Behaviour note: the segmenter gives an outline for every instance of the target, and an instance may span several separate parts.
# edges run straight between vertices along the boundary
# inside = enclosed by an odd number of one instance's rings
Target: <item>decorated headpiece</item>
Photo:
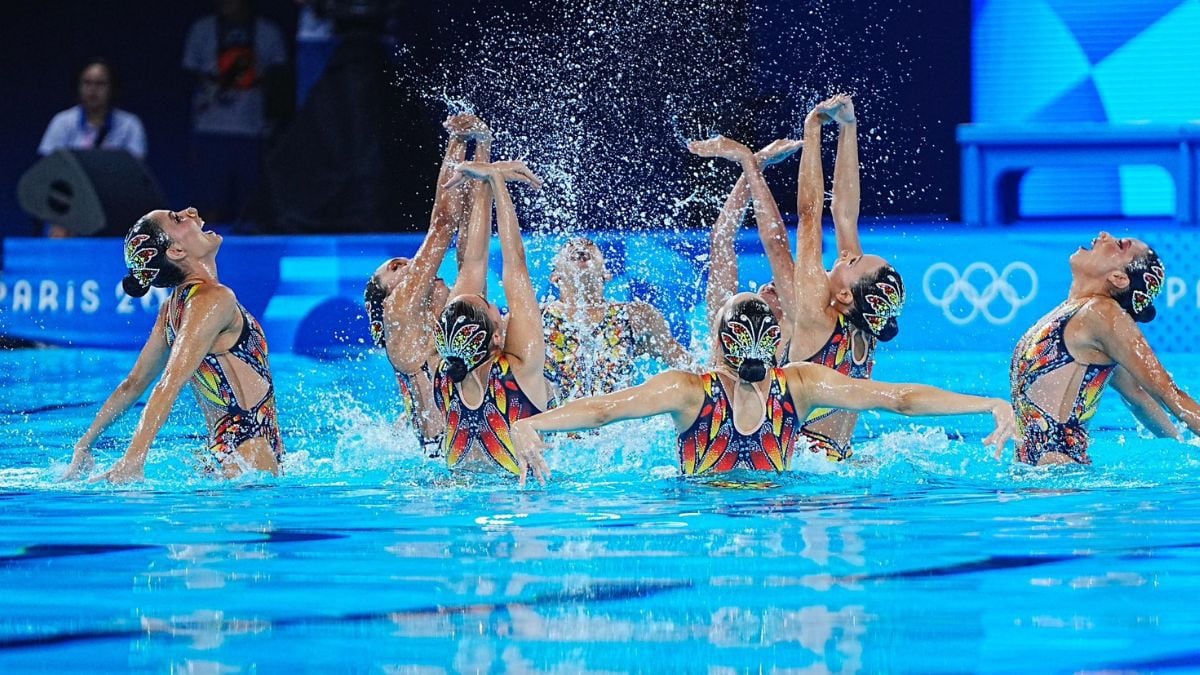
[[[1153,303],[1161,291],[1165,281],[1165,267],[1156,252],[1151,249],[1133,261],[1125,270],[1129,280],[1128,288],[1115,296],[1120,305],[1138,322],[1148,322],[1154,319],[1157,313]]]
[[[364,290],[364,300],[372,343],[377,347],[386,347],[386,342],[384,332],[384,303],[387,293],[374,275],[368,282]]]
[[[1135,314],[1140,314],[1155,301],[1162,289],[1165,278],[1165,268],[1161,261],[1152,250],[1149,256],[1142,259],[1143,263],[1141,269],[1134,267],[1133,274],[1130,275],[1132,291],[1132,306]]]
[[[183,280],[183,272],[166,255],[171,243],[162,228],[149,217],[142,217],[131,227],[124,240],[124,256],[128,274],[122,282],[125,292],[134,297],[141,297],[153,286],[166,288],[175,286]]]
[[[447,365],[447,372],[454,381],[458,382],[487,359],[490,353],[493,327],[485,311],[460,298],[448,304],[442,315],[440,328],[435,337],[437,351]]]
[[[733,304],[722,317],[718,330],[718,334],[724,353],[723,358],[730,367],[737,371],[741,379],[753,382],[762,380],[768,367],[774,368],[777,364],[777,351],[781,338],[781,329],[769,307],[761,298],[751,297]]]
[[[889,266],[883,266],[873,279],[863,279],[853,289],[855,308],[850,317],[854,324],[883,340],[890,340],[898,330],[896,319],[901,312],[905,299],[905,291],[902,279],[897,271]]]

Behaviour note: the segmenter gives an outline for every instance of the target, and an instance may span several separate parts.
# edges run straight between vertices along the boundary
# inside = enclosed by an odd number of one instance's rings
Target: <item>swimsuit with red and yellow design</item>
[[[191,379],[192,388],[209,424],[208,450],[219,465],[229,461],[238,447],[252,438],[263,437],[269,443],[277,460],[281,460],[284,452],[277,417],[273,383],[268,361],[268,346],[261,326],[245,308],[237,304],[244,325],[237,341],[224,355],[207,354],[196,369]],[[238,397],[222,364],[221,355],[243,362],[265,383],[266,389],[260,400],[248,407]],[[167,309],[166,335],[168,347],[174,344],[187,304],[204,283],[197,282],[176,288]],[[210,470],[217,468],[209,465]]]
[[[1044,454],[1050,452],[1062,453],[1083,464],[1091,464],[1087,451],[1089,440],[1086,424],[1095,414],[1105,385],[1115,369],[1115,364],[1082,364],[1084,369],[1068,420],[1060,421],[1033,400],[1031,390],[1039,379],[1076,361],[1067,348],[1064,332],[1069,321],[1088,301],[1065,302],[1039,320],[1018,342],[1010,367],[1011,393],[1020,441],[1017,450],[1018,460],[1036,465]]]
[[[874,363],[873,354],[878,342],[874,337],[862,331],[856,331],[845,317],[839,315],[837,324],[825,345],[805,361],[830,368],[846,376],[858,379],[870,379]],[[839,415],[858,415],[856,413],[830,408],[817,408],[812,411],[805,420],[802,432],[807,439],[812,452],[823,452],[830,461],[842,461],[852,456],[853,452],[848,438],[843,441],[833,438],[814,429],[813,423]],[[864,357],[860,359],[854,355],[853,339],[856,332],[867,341]]]
[[[506,356],[495,357],[490,365],[480,365],[489,369],[482,403],[476,408],[470,408],[462,400],[460,389],[440,368],[435,378],[436,400],[439,409],[446,417],[446,429],[442,439],[442,450],[451,468],[470,458],[488,458],[498,466],[515,475],[519,475],[520,469],[513,453],[510,432],[511,425],[517,421],[542,412],[525,394],[517,381]]]
[[[743,469],[763,470],[781,472],[789,469],[797,431],[800,424],[783,369],[775,368],[768,372],[770,384],[766,400],[766,418],[753,434],[745,435],[735,429],[731,401],[716,373],[712,372],[701,375],[705,398],[699,414],[688,430],[678,436],[678,454],[682,472],[686,475],[697,475]]]

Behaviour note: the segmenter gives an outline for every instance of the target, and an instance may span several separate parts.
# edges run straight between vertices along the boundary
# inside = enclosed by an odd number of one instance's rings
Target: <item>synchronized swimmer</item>
[[[386,260],[369,279],[364,294],[372,339],[386,354],[395,372],[408,424],[429,457],[444,458],[450,468],[492,471],[547,480],[544,433],[591,429],[622,420],[669,414],[676,425],[678,466],[683,475],[708,475],[734,470],[788,472],[797,446],[839,461],[848,459],[858,411],[880,409],[907,415],[991,414],[994,426],[983,442],[1001,452],[1014,439],[1019,461],[1030,464],[1089,463],[1087,425],[1109,380],[1148,429],[1159,436],[1179,437],[1171,416],[1200,434],[1200,405],[1173,382],[1136,325],[1152,319],[1165,274],[1160,258],[1145,242],[1102,234],[1070,256],[1072,284],[1065,302],[1037,322],[1016,345],[1011,368],[1011,400],[965,395],[919,384],[892,384],[871,380],[875,348],[896,336],[905,291],[901,275],[881,257],[863,253],[858,234],[860,184],[855,112],[850,97],[838,95],[816,105],[805,120],[803,141],[778,140],[757,152],[724,137],[688,144],[693,154],[735,161],[742,171],[712,229],[707,297],[712,363],[700,372],[690,353],[673,337],[661,311],[644,302],[613,302],[604,293],[611,277],[602,250],[589,239],[571,239],[555,255],[550,280],[560,297],[542,305],[536,298],[509,182],[540,189],[542,180],[522,162],[491,160],[492,131],[475,115],[453,115],[443,124],[449,133],[426,238],[413,257]],[[107,400],[77,445],[65,478],[80,478],[94,469],[91,446],[159,377],[125,455],[102,477],[115,482],[141,480],[148,450],[184,384],[190,381],[203,411],[210,438],[202,462],[211,472],[231,478],[247,470],[279,472],[283,453],[265,337],[258,323],[217,279],[216,256],[221,240],[192,209],[147,213],[125,238],[126,292],[139,297],[153,287],[174,288],[131,372]],[[737,291],[738,264],[732,241],[750,205],[773,275],[756,293]],[[762,170],[801,149],[797,210],[800,219],[795,253]],[[828,272],[822,265],[821,223],[824,197],[820,133],[825,122],[839,128],[831,207],[840,256]],[[506,317],[489,301],[486,281],[494,212],[502,256]],[[671,367],[635,386],[633,360],[643,355]],[[451,289],[436,274],[453,243],[459,272]]]

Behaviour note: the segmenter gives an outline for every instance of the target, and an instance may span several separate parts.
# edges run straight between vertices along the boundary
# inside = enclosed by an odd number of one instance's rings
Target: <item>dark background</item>
[[[661,120],[675,118],[676,132],[707,128],[759,144],[797,130],[805,107],[838,90],[856,94],[864,168],[864,215],[938,214],[957,217],[958,159],[953,125],[970,120],[970,3],[930,3],[898,8],[887,2],[760,0],[733,3],[721,25],[683,26],[694,35],[647,31],[637,49],[602,50],[604,77],[636,73],[613,88],[647,91],[675,88],[698,101],[712,93],[713,109],[655,109],[634,101],[623,111],[609,93],[585,133],[611,139],[588,165],[612,168],[612,202],[621,203],[622,171],[640,183],[636,158],[647,147],[669,148],[655,160],[666,173],[696,166]],[[35,159],[37,144],[52,115],[76,103],[76,75],[90,56],[105,56],[116,66],[123,87],[119,106],[140,116],[148,134],[148,163],[173,206],[187,204],[191,79],[179,66],[187,25],[213,8],[204,0],[94,2],[83,0],[53,0],[45,2],[6,3],[0,19],[0,120],[0,235],[29,236],[36,233],[31,219],[20,211],[15,198],[16,180]],[[427,90],[448,80],[488,118],[503,119],[521,90],[505,87],[506,69],[469,87],[459,75],[481,69],[480,49],[495,48],[501,31],[529,31],[523,50],[553,45],[565,16],[553,3],[504,0],[487,4],[453,0],[436,8],[401,2],[389,30],[399,41],[386,74],[386,140],[402,160],[391,165],[397,211],[387,224],[363,229],[423,230],[440,152],[437,126],[448,108]],[[258,0],[258,12],[279,24],[288,39],[295,35],[297,5],[285,0]],[[772,180],[784,212],[794,205],[794,164]],[[688,45],[689,38],[706,33],[718,34],[734,52],[717,55]],[[656,11],[672,11],[672,0],[639,4],[653,23]],[[705,208],[704,215],[685,219],[688,225],[701,225],[713,215]],[[731,172],[710,177],[718,194]],[[513,156],[528,148],[516,138],[507,149]],[[647,70],[647,63],[665,63],[663,74]],[[704,78],[707,63],[720,72]],[[498,155],[506,152],[503,136],[497,142]]]

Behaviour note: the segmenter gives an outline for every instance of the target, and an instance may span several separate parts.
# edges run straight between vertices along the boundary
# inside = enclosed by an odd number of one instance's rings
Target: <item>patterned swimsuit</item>
[[[627,303],[609,303],[598,326],[592,327],[568,319],[560,303],[548,305],[543,310],[544,334],[547,347],[545,374],[557,392],[557,398],[565,400],[610,393],[628,385],[633,381],[636,343],[629,317]]]
[[[830,368],[844,375],[858,379],[870,379],[874,363],[873,355],[878,341],[872,336],[855,330],[845,317],[839,315],[838,322],[826,344],[806,361]],[[856,419],[857,414],[832,408],[816,408],[808,415],[801,431],[808,440],[812,452],[823,452],[830,461],[842,461],[852,456],[853,452],[848,438],[843,441],[831,437],[813,428],[816,422],[828,419],[836,419],[840,416],[852,416]],[[854,355],[853,336],[857,331],[867,342],[865,357],[860,360]]]
[[[458,386],[440,368],[434,380],[438,408],[445,415],[446,430],[442,440],[442,450],[451,469],[468,457],[487,457],[498,466],[515,475],[519,474],[520,470],[513,454],[510,433],[511,425],[517,421],[542,412],[522,391],[506,357],[501,356],[494,359],[489,367],[488,377],[482,403],[474,410],[464,403]]]
[[[268,347],[261,326],[246,309],[238,304],[243,326],[237,342],[224,354],[207,354],[191,378],[192,389],[209,423],[208,450],[217,463],[222,465],[233,457],[237,448],[250,439],[262,437],[269,443],[277,460],[281,460],[284,453],[277,418],[273,383],[268,362]],[[239,400],[219,357],[235,359],[247,365],[266,385],[266,390],[261,399],[248,408]],[[200,288],[202,281],[176,288],[169,306],[166,333],[168,347],[173,345],[188,302]]]
[[[424,417],[427,413],[421,403],[416,378],[424,378],[432,387],[433,378],[427,363],[423,363],[419,373],[411,375],[399,371],[395,371],[400,393],[402,405],[409,419],[410,425],[416,437],[427,457],[434,458],[442,457],[441,448],[444,433],[431,437],[426,437],[424,430]]]
[[[1089,440],[1086,424],[1096,412],[1104,388],[1116,365],[1079,364],[1084,367],[1069,418],[1059,422],[1053,413],[1044,409],[1032,399],[1031,390],[1039,379],[1063,367],[1076,363],[1075,358],[1069,353],[1064,335],[1067,324],[1074,315],[1087,304],[1087,300],[1064,303],[1039,320],[1018,342],[1010,367],[1011,394],[1021,440],[1017,455],[1020,461],[1036,465],[1045,454],[1051,452],[1063,453],[1080,464],[1091,464],[1087,449]]]
[[[789,468],[797,430],[800,424],[792,398],[788,391],[786,377],[782,369],[776,368],[769,371],[770,385],[767,397],[765,419],[757,430],[749,435],[744,435],[735,428],[731,402],[716,372],[701,375],[705,398],[700,413],[687,431],[679,435],[677,445],[681,470],[687,476],[747,469],[782,472]]]

